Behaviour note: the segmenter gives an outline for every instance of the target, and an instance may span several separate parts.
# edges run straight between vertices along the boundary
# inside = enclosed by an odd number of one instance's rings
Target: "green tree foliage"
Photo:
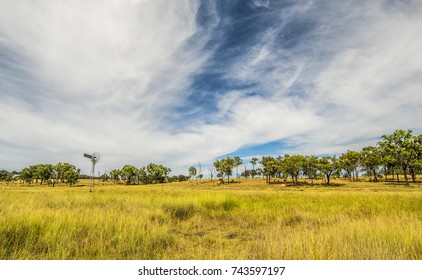
[[[156,183],[163,183],[166,179],[168,175],[171,171],[171,169],[160,164],[158,164],[150,163],[150,164],[146,166],[147,177],[149,182]]]
[[[221,159],[214,162],[213,164],[216,169],[216,170],[218,173],[218,178],[219,176],[222,180],[223,183],[224,181],[224,175],[228,176],[227,177],[227,183],[231,182],[230,181],[230,175],[232,175],[232,171],[234,167],[235,163],[235,161],[233,158],[227,157],[228,158]]]
[[[189,176],[182,175],[178,175],[178,181],[181,182],[189,180]]]
[[[354,180],[358,180],[358,176],[357,169],[359,167],[361,154],[358,152],[349,150],[346,153],[342,154],[339,158],[339,162],[340,168],[344,170],[346,174],[350,181]]]
[[[253,157],[250,161],[253,170],[244,170],[240,175],[246,178],[261,175],[266,178],[266,183],[271,183],[271,178],[291,177],[293,184],[298,184],[298,176],[305,175],[312,181],[321,175],[328,185],[332,176],[344,171],[349,180],[358,180],[358,170],[362,169],[372,174],[374,182],[378,180],[378,174],[384,174],[386,181],[389,174],[396,175],[399,181],[399,175],[403,174],[407,185],[409,185],[409,175],[411,175],[412,182],[416,182],[416,175],[422,173],[422,135],[412,135],[412,131],[396,130],[393,134],[382,136],[382,141],[378,142],[376,146],[369,146],[364,148],[359,152],[349,150],[338,158],[334,156],[326,156],[319,158],[317,156],[287,155],[275,157],[265,156],[260,159]],[[47,164],[32,165],[22,169],[18,174],[4,170],[0,170],[0,182],[18,180],[27,184],[39,183],[41,185],[47,183],[54,186],[56,182],[75,184],[80,176],[80,170],[68,163],[59,163],[55,165]],[[128,184],[142,183],[146,184],[155,183],[162,183],[166,181],[182,181],[190,178],[183,175],[169,177],[171,169],[160,164],[151,163],[145,167],[137,168],[131,165],[126,165],[121,169],[115,169],[110,172],[110,176],[115,183],[122,179]],[[213,162],[215,169],[209,168],[211,181],[216,173],[223,183],[226,176],[228,184],[234,168],[236,167],[236,177],[239,177],[239,168],[244,162],[239,156],[233,158],[229,157]],[[199,163],[199,172],[193,165],[189,169],[189,174],[191,178],[202,178],[201,165]],[[256,168],[257,163],[261,163],[261,168]]]
[[[135,166],[129,165],[125,165],[121,170],[121,175],[124,179],[127,185],[132,184],[134,184],[136,179],[137,179],[138,170]]]
[[[181,182],[186,181],[190,179],[190,176],[180,175],[175,175],[171,177],[168,177],[168,182]]]
[[[114,183],[118,182],[120,180],[121,176],[121,170],[117,169],[114,169],[110,171],[110,176]]]
[[[138,169],[137,177],[138,179],[138,183],[142,182],[143,184],[147,184],[149,183],[148,178],[148,174],[146,170],[146,167],[144,166]]]
[[[66,179],[64,175],[67,171],[67,174],[69,174],[73,172],[77,172],[78,169],[73,165],[68,163],[59,163],[54,166],[55,174],[54,182],[55,180],[62,182],[62,183],[66,181]]]
[[[23,168],[19,174],[19,179],[23,182],[27,183],[29,185],[33,182],[35,175],[35,168],[34,166],[31,166]]]
[[[241,166],[243,164],[243,160],[240,157],[236,156],[232,159],[234,159],[234,166],[236,169],[236,178],[239,178],[239,174],[238,170],[239,166]]]
[[[273,157],[269,156],[263,156],[260,162],[263,168],[263,174],[266,178],[266,183],[271,183],[271,178],[275,178],[276,174],[280,173],[282,169],[281,162]]]
[[[250,161],[250,162],[252,165],[252,169],[250,173],[250,177],[251,175],[253,179],[256,175],[258,175],[256,170],[255,169],[256,164],[258,163],[259,159],[255,157],[253,157]]]
[[[245,170],[241,173],[241,177],[247,178],[251,176],[252,172],[252,170]]]
[[[377,178],[378,170],[379,167],[382,163],[381,150],[377,147],[371,146],[367,146],[369,147],[364,147],[361,152],[361,163],[363,168],[368,171],[372,172],[372,173],[374,177],[373,181],[377,182]]]
[[[6,182],[8,185],[13,179],[13,173],[11,172],[9,172],[5,170],[0,170],[0,181],[2,182]]]
[[[285,155],[283,162],[282,167],[285,173],[290,175],[292,179],[292,181],[294,185],[298,184],[298,178],[303,169],[305,162],[305,157],[301,155],[295,155],[291,156],[289,155]]]
[[[30,185],[35,181],[35,183],[39,183],[41,185],[44,183],[48,183],[54,186],[57,181],[68,183],[71,185],[75,184],[78,180],[80,172],[75,166],[68,163],[60,163],[56,165],[46,164],[42,164],[34,165],[24,168],[19,174],[19,179],[24,182]]]
[[[336,156],[323,156],[323,157],[319,159],[319,161],[317,165],[319,170],[322,174],[326,180],[326,184],[329,185],[331,176],[339,172],[339,161]]]
[[[64,181],[70,185],[71,186],[77,183],[80,173],[80,169],[78,169],[74,166],[71,167],[73,168],[67,168],[65,172],[64,170],[63,177]]]
[[[313,155],[311,156],[305,156],[303,163],[303,167],[302,165],[304,175],[309,176],[307,177],[311,180],[311,184],[313,184],[313,180],[316,179],[318,172],[318,163],[319,161],[317,156]]]
[[[418,159],[420,152],[420,137],[412,135],[412,131],[396,130],[393,134],[389,135],[382,135],[383,140],[379,143],[383,150],[385,154],[395,160],[402,169],[406,183],[406,185],[409,185],[409,181],[407,176],[409,171],[411,172],[413,181],[415,181],[415,169],[418,165]]]
[[[192,166],[187,170],[189,171],[189,175],[190,175],[192,179],[194,179],[197,173],[197,169],[193,166]]]

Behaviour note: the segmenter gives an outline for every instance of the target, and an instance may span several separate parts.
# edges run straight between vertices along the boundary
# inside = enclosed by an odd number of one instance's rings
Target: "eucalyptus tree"
[[[194,180],[194,176],[195,177],[197,173],[197,169],[193,166],[191,166],[188,170],[189,174],[192,180],[193,178]]]
[[[19,179],[23,182],[27,183],[29,185],[33,182],[35,175],[34,176],[35,171],[35,167],[33,166],[29,166],[22,169],[19,174]]]
[[[138,183],[142,182],[143,184],[147,184],[149,183],[148,179],[148,175],[146,169],[145,165],[144,167],[143,165],[142,167],[138,169],[137,177],[138,181]]]
[[[122,173],[121,174],[121,170],[117,169],[114,169],[110,171],[110,176],[114,183],[115,185],[116,183],[116,182],[120,180],[120,177]]]
[[[154,183],[162,183],[167,179],[168,175],[171,171],[171,169],[160,164],[157,164],[151,163],[146,166],[147,177],[148,175],[149,181],[150,181]]]
[[[241,177],[247,178],[251,176],[252,170],[248,170],[247,171],[246,166],[244,170],[241,174]]]
[[[250,161],[250,162],[252,165],[252,169],[250,173],[250,174],[252,177],[253,179],[257,174],[257,173],[255,169],[255,167],[259,160],[257,157],[253,157]]]
[[[79,179],[80,173],[80,169],[79,169],[74,165],[67,163],[59,163],[53,166],[45,166],[45,168],[49,171],[44,171],[47,173],[45,174],[50,174],[49,180],[50,178],[53,186],[54,186],[57,181],[59,181],[63,183],[67,183],[71,186],[77,183]]]
[[[213,164],[217,171],[221,177],[223,182],[224,182],[224,175],[228,176],[227,177],[227,183],[231,182],[230,181],[229,179],[232,174],[232,169],[233,169],[235,164],[235,160],[233,158],[227,157],[228,158],[221,159],[214,162]]]
[[[379,143],[386,153],[392,156],[397,162],[400,165],[404,175],[406,185],[409,185],[409,181],[407,175],[411,167],[417,162],[418,156],[418,149],[420,149],[420,143],[417,137],[412,136],[412,130],[397,130],[390,135],[382,135],[383,140]]]
[[[216,172],[216,170],[212,168],[208,168],[208,170],[210,174],[210,180],[213,181],[213,178]]]
[[[345,170],[348,177],[350,181],[356,177],[356,181],[358,176],[357,171],[357,167],[358,169],[361,154],[359,152],[348,150],[346,153],[342,154],[339,158],[339,162],[341,169]],[[355,176],[352,174],[355,173]]]
[[[269,184],[271,183],[271,179],[273,176],[274,178],[277,173],[281,172],[281,166],[280,161],[275,158],[271,156],[263,156],[260,162],[263,168],[263,176],[264,174],[266,178],[266,182]]]
[[[8,184],[13,180],[13,176],[12,172],[9,172],[5,170],[1,170],[0,173],[0,181],[3,181],[7,183]]]
[[[305,160],[305,157],[301,155],[297,155],[289,156],[291,155],[286,155],[284,156],[283,165],[283,170],[288,174],[291,176],[294,185],[298,184],[298,177],[303,169],[304,164]]]
[[[52,178],[54,170],[53,169],[53,165],[49,164],[39,164],[35,166],[35,179],[40,181],[40,185],[42,185],[43,182],[47,182],[48,181]]]
[[[236,167],[236,178],[239,178],[238,168],[243,164],[243,160],[240,157],[236,156],[232,159],[234,159],[234,167]]]
[[[372,172],[374,179],[372,179],[376,182],[378,181],[377,176],[378,167],[382,165],[382,162],[381,151],[379,147],[371,146],[367,146],[369,147],[364,147],[361,152],[361,161],[362,167],[368,171]]]
[[[311,180],[311,184],[313,184],[313,180],[316,179],[318,172],[318,163],[319,161],[317,156],[313,155],[309,156],[305,156],[302,168],[304,175],[309,176],[307,177]]]
[[[125,165],[121,170],[121,175],[125,180],[127,185],[135,183],[135,179],[137,178],[138,169],[134,166],[130,165]]]
[[[335,174],[339,172],[339,161],[337,157],[335,156],[322,156],[324,157],[320,158],[317,165],[318,169],[322,174],[326,180],[326,184],[329,185],[330,183],[330,178]]]
[[[79,178],[80,173],[80,169],[77,169],[75,166],[71,166],[74,168],[70,168],[66,170],[63,174],[64,181],[70,185],[71,186],[77,183],[77,182]]]

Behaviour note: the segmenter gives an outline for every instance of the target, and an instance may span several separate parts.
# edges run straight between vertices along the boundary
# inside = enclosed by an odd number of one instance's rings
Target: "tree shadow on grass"
[[[344,183],[332,183],[328,184],[324,183],[313,183],[313,184],[309,182],[299,182],[295,184],[292,183],[292,182],[288,182],[284,184],[286,184],[286,187],[329,187],[327,188],[334,187],[339,187],[347,185]]]
[[[386,182],[382,182],[386,185],[389,186],[397,186],[410,187],[414,187],[420,185],[420,182],[416,181],[416,183],[414,183],[410,181],[409,182],[409,186],[408,184],[407,186],[405,181],[396,182],[398,181],[390,181]]]

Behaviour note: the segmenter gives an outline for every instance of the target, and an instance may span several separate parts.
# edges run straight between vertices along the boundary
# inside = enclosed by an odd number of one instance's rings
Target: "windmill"
[[[92,163],[91,174],[91,183],[89,192],[93,192],[94,186],[94,179],[95,165],[100,159],[100,154],[96,152],[92,153],[94,154],[86,154],[85,152],[83,156],[90,159]]]

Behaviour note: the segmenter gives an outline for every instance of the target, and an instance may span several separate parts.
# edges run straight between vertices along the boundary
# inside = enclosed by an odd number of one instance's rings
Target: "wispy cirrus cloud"
[[[0,156],[5,163],[3,168],[18,169],[32,163],[66,161],[85,166],[80,153],[96,150],[104,154],[99,169],[115,168],[127,163],[139,166],[153,162],[160,162],[173,168],[174,172],[184,172],[186,167],[199,161],[206,163],[223,155],[237,152],[246,157],[260,154],[267,143],[274,149],[274,154],[288,153],[337,153],[375,143],[373,139],[399,128],[421,130],[421,117],[420,77],[422,65],[420,32],[422,28],[421,5],[418,1],[394,2],[381,0],[364,3],[353,1],[222,1],[113,1],[103,2],[13,1],[1,0],[2,7],[8,7],[0,12],[0,79],[1,113]]]

